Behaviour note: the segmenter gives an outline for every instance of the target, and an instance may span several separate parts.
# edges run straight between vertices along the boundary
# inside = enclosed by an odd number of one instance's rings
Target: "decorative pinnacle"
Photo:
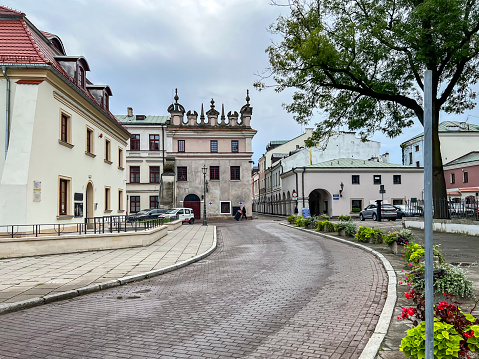
[[[250,97],[249,96],[249,91],[247,88],[247,92],[246,101],[249,106]]]
[[[203,104],[202,102],[201,108],[201,112],[200,119],[203,120],[205,119]]]
[[[214,103],[216,102],[213,100],[213,97],[210,102],[211,104],[211,109],[214,109],[215,107]]]
[[[224,109],[224,104],[222,104],[221,121],[222,119],[224,122],[225,118]]]
[[[175,95],[174,100],[175,98],[175,103],[178,103],[179,98],[177,92],[177,87],[175,90]]]

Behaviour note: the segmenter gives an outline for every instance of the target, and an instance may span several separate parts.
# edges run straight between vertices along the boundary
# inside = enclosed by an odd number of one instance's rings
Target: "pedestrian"
[[[298,214],[298,209],[296,204],[294,210],[294,215],[297,216]]]
[[[243,206],[242,210],[242,214],[243,218],[247,220],[246,211],[245,207]]]

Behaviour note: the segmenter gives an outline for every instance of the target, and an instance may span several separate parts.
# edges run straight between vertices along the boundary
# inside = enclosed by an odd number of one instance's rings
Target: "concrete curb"
[[[19,302],[11,303],[0,305],[0,315],[22,310],[62,300],[70,299],[75,297],[115,287],[141,280],[164,274],[183,267],[203,259],[215,251],[217,247],[217,235],[216,226],[214,226],[213,235],[213,245],[205,252],[189,259],[164,268],[130,276],[123,277],[118,279],[91,285],[73,290],[57,293],[47,295],[43,297],[34,298]]]
[[[375,358],[387,333],[392,316],[394,311],[397,298],[396,286],[397,280],[396,274],[394,269],[390,263],[383,255],[372,249],[364,245],[328,235],[323,233],[312,231],[282,223],[279,224],[299,230],[344,243],[350,245],[358,247],[375,255],[382,263],[387,273],[388,277],[387,297],[382,311],[375,329],[367,344],[360,355],[359,359],[371,359]]]

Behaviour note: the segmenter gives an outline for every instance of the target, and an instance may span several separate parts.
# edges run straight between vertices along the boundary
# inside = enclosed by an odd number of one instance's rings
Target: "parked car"
[[[144,209],[134,214],[128,215],[127,220],[131,222],[144,220],[153,219],[159,218],[160,215],[165,213],[169,210],[165,209]]]
[[[169,210],[165,213],[160,216],[160,218],[167,218],[174,219],[178,218],[179,219],[183,222],[187,222],[191,224],[193,224],[195,219],[194,218],[194,214],[192,209],[190,208],[174,208]]]
[[[381,217],[382,219],[386,219],[394,221],[397,219],[397,209],[393,206],[390,204],[382,204],[381,207]],[[368,218],[370,218],[376,221],[378,216],[377,215],[377,204],[369,204],[365,209],[360,212],[359,217],[361,221],[363,221]]]
[[[424,216],[423,210],[422,207],[418,206],[402,205],[394,205],[394,206],[397,210],[397,219],[401,219],[405,217],[420,217]]]

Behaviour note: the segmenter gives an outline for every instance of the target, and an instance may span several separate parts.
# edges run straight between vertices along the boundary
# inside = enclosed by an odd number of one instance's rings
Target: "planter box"
[[[389,245],[392,252],[393,253],[396,255],[403,255],[405,250],[405,246],[402,244],[400,244],[398,245],[395,240],[394,242]]]

